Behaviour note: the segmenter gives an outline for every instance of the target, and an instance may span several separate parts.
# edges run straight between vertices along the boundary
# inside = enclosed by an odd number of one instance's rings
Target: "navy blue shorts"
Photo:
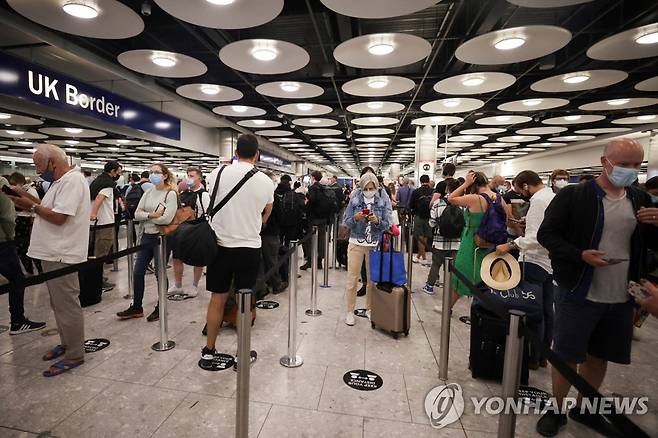
[[[557,286],[555,297],[555,315],[553,331],[553,351],[565,361],[573,363],[584,363],[588,355],[620,364],[630,364],[633,329],[634,306],[632,301],[616,304],[599,303],[586,300],[582,303],[569,301],[564,297],[571,292]]]

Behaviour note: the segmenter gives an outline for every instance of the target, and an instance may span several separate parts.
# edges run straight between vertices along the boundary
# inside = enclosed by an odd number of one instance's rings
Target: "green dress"
[[[480,271],[482,260],[488,251],[475,245],[474,237],[484,215],[484,212],[471,212],[467,209],[464,210],[465,222],[465,226],[461,238],[460,246],[456,256],[454,266],[458,270],[474,284],[476,285],[481,282]],[[463,296],[471,296],[471,290],[454,275],[452,278],[452,290]]]

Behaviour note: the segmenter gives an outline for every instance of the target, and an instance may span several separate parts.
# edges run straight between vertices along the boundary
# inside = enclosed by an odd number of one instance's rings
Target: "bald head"
[[[643,160],[644,154],[644,150],[641,144],[634,139],[626,138],[622,138],[618,139],[614,139],[607,143],[603,152],[603,156],[608,158],[613,161],[615,157],[624,156],[633,156],[635,157],[640,156]]]
[[[495,175],[490,181],[490,187],[493,190],[497,189],[496,188],[505,184],[505,179],[500,175]]]

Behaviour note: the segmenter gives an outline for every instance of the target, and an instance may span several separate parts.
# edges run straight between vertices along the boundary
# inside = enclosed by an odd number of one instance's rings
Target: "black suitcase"
[[[80,289],[79,300],[82,307],[87,307],[101,302],[102,298],[103,267],[102,263],[89,265],[78,272],[79,284]],[[92,259],[94,257],[95,247],[95,228],[93,225],[90,232],[89,253],[88,259]]]
[[[349,243],[348,240],[338,240],[336,243],[336,259],[339,266],[343,266],[347,269],[347,251]]]
[[[476,302],[471,307],[471,322],[470,345],[469,366],[473,378],[481,378],[487,380],[502,381],[506,337],[507,333],[507,322],[498,318],[495,314],[491,313]],[[526,342],[523,349],[521,380],[521,385],[527,385],[529,376],[528,361],[529,357],[528,342]]]

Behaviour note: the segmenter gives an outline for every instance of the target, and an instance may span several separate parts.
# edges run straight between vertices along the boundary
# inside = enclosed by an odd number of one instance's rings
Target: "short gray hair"
[[[367,172],[360,179],[359,183],[359,187],[362,191],[370,182],[374,183],[376,189],[379,185],[379,182],[377,178],[373,173]]]
[[[35,154],[51,160],[57,163],[68,163],[66,152],[65,154],[64,150],[57,146],[52,144],[42,144],[37,146]]]

